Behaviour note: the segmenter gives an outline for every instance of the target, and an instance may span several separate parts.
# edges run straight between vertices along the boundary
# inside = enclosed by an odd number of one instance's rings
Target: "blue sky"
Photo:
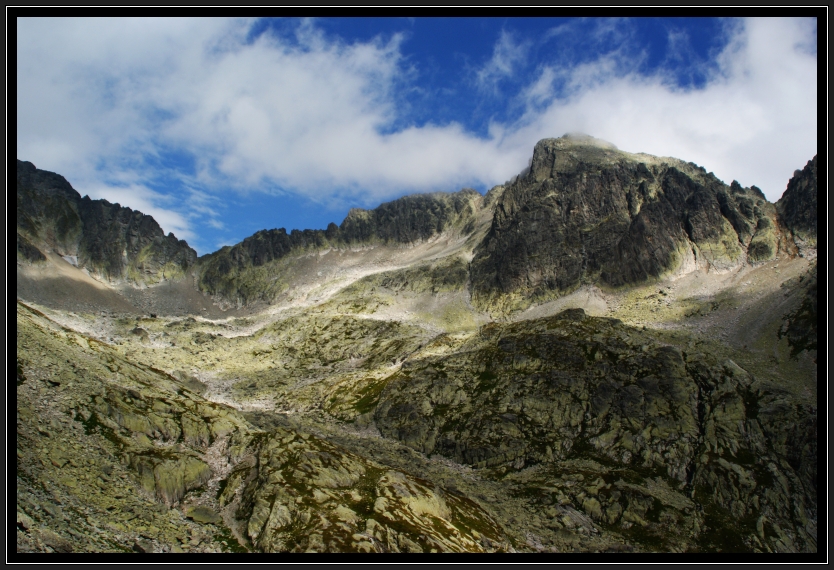
[[[204,254],[266,228],[324,228],[329,221],[341,222],[350,207],[370,207],[405,194],[472,187],[484,191],[513,177],[526,166],[537,140],[580,131],[608,141],[627,151],[677,157],[700,164],[723,180],[759,185],[772,202],[780,197],[790,176],[817,152],[817,32],[815,19],[602,18],[372,19],[24,19],[17,19],[17,157],[65,176],[79,192],[143,211]]]

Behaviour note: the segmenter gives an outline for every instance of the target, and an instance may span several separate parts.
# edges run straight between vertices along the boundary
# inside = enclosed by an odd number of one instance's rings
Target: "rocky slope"
[[[172,233],[165,235],[159,225],[152,217],[104,200],[91,200],[88,195],[82,198],[61,175],[37,169],[32,163],[17,160],[17,256],[32,262],[47,261],[44,253],[53,251],[75,265],[108,282],[127,281],[139,284],[153,284],[161,281],[181,278],[187,269],[196,263],[196,253],[184,240],[177,240]]]
[[[818,465],[816,241],[806,237],[801,206],[817,199],[811,164],[793,179],[777,209],[752,188],[724,184],[691,163],[621,152],[599,141],[573,136],[539,142],[529,171],[483,197],[474,192],[402,198],[369,211],[352,211],[342,223],[321,231],[265,231],[186,266],[196,279],[165,281],[150,287],[114,288],[81,252],[77,258],[101,283],[69,265],[49,280],[50,294],[37,296],[47,282],[19,275],[46,260],[88,247],[87,227],[127,242],[153,225],[104,202],[88,224],[82,201],[63,178],[19,165],[17,360],[17,551],[488,552],[818,552]],[[84,284],[85,305],[58,298]]]
[[[260,431],[233,408],[208,401],[198,394],[199,382],[182,381],[155,368],[127,359],[105,344],[56,325],[38,311],[18,303],[17,410],[17,527],[19,551],[79,551],[208,552],[257,550],[395,552],[508,550],[510,546],[499,525],[477,504],[397,470],[363,458],[303,431],[277,427]]]
[[[537,467],[539,481],[548,483],[554,496],[583,510],[598,525],[667,550],[678,547],[763,549],[816,548],[816,410],[799,404],[775,385],[758,381],[729,358],[722,363],[696,345],[687,352],[610,319],[588,318],[581,309],[571,309],[549,319],[486,327],[449,355],[410,360],[387,381],[374,415],[381,433],[426,454],[437,453],[477,468],[493,468],[496,477]],[[579,483],[570,484],[572,472],[580,472]],[[576,470],[576,462],[588,467]]]

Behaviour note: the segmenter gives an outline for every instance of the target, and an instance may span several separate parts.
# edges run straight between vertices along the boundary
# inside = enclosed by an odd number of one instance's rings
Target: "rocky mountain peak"
[[[727,185],[699,166],[676,159],[623,152],[609,143],[583,135],[570,135],[557,139],[544,139],[536,145],[529,171],[510,183],[496,202],[492,229],[477,249],[472,265],[474,301],[480,305],[502,311],[516,309],[536,298],[540,300],[565,294],[586,283],[614,287],[659,279],[672,273],[706,269],[727,270],[747,262],[755,263],[772,259],[781,248],[791,247],[784,241],[774,210],[758,189]]]
[[[618,150],[616,146],[606,141],[580,133],[570,133],[558,138],[543,139],[535,145],[528,176],[537,181],[541,181],[558,173],[566,173],[575,171],[580,168],[582,164],[593,163],[603,164],[612,162],[621,158],[622,154]]]
[[[18,187],[30,187],[34,189],[39,193],[45,195],[58,195],[73,200],[80,199],[81,196],[75,191],[67,180],[62,176],[56,173],[40,170],[31,162],[18,160],[17,163],[17,183]]]

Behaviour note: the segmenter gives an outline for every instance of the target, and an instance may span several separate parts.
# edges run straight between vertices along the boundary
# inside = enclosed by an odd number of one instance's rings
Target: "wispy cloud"
[[[517,42],[511,33],[503,29],[494,47],[493,54],[490,60],[477,70],[476,75],[478,85],[481,89],[494,92],[498,92],[498,83],[503,79],[515,74],[519,65],[524,62],[530,47],[530,42]]]

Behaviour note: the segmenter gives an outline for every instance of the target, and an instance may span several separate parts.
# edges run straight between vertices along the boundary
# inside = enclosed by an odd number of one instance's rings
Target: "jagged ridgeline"
[[[298,254],[334,248],[338,249],[378,245],[403,246],[425,241],[445,232],[472,233],[475,228],[475,213],[481,208],[482,196],[474,190],[465,189],[455,193],[438,193],[408,196],[383,204],[372,210],[352,209],[339,227],[332,222],[326,230],[292,230],[289,234],[284,228],[260,231],[238,244],[200,258],[201,268],[199,286],[202,291],[244,304],[257,300],[272,301],[288,288],[283,278],[287,268],[279,262],[291,253]]]
[[[784,196],[776,206],[768,202],[757,187],[743,188],[735,181],[728,186],[694,163],[620,151],[608,143],[587,136],[569,135],[537,143],[529,169],[504,186],[499,186],[485,198],[474,190],[407,196],[370,210],[353,209],[339,226],[332,223],[324,230],[262,230],[236,244],[197,259],[193,250],[170,234],[166,237],[152,217],[100,200],[82,199],[63,177],[18,160],[18,256],[32,262],[44,260],[44,251],[54,251],[103,278],[149,284],[179,278],[196,264],[198,289],[237,307],[257,301],[274,302],[290,288],[292,258],[315,252],[383,246],[408,247],[449,233],[475,238],[470,287],[474,307],[503,315],[572,292],[582,285],[594,284],[611,289],[660,279],[699,268],[723,270],[774,259],[781,250],[793,256],[799,247],[816,245],[816,157],[792,179]],[[478,231],[479,213],[492,221],[485,238]]]
[[[78,266],[107,281],[113,282],[125,280],[140,284],[153,284],[161,281],[181,278],[197,259],[196,252],[183,240],[177,240],[172,232],[166,236],[156,221],[149,215],[103,200],[92,200],[87,196],[81,197],[63,176],[38,169],[31,163],[17,160],[17,255],[30,262],[46,261],[46,252],[54,252]]]
[[[700,166],[675,159],[628,153],[592,137],[567,135],[558,139],[545,139],[536,144],[530,168],[505,189],[497,203],[491,229],[477,249],[472,265],[473,302],[486,309],[507,310],[526,307],[533,300],[545,300],[565,294],[586,283],[612,287],[656,280],[677,271],[687,272],[697,267],[723,269],[773,259],[779,250],[792,247],[779,228],[775,209],[757,187],[742,188],[735,180],[729,187]]]

